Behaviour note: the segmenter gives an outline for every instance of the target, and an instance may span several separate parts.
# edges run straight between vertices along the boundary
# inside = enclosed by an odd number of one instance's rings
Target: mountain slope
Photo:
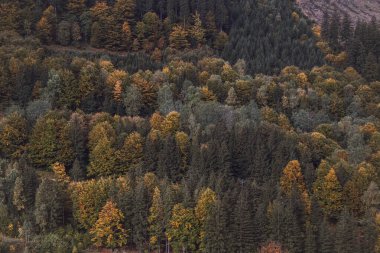
[[[316,22],[321,22],[325,8],[327,8],[330,12],[334,12],[335,9],[342,14],[344,13],[348,13],[352,20],[356,21],[358,20],[369,21],[372,17],[376,17],[377,20],[380,20],[380,0],[296,0],[304,13],[312,19],[318,21]]]

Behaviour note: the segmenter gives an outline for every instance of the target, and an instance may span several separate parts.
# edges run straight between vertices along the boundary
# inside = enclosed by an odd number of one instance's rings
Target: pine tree
[[[379,65],[376,59],[376,57],[373,53],[369,53],[367,57],[366,56],[365,64],[363,70],[363,76],[369,81],[373,81],[378,80],[379,76],[380,78],[379,71]]]
[[[339,221],[337,225],[335,247],[335,252],[338,253],[344,253],[357,252],[358,249],[356,247],[357,243],[355,243],[356,239],[354,222],[354,218],[350,215],[347,209],[344,209],[341,214],[340,217]]]
[[[232,234],[234,242],[233,244],[234,252],[240,252],[238,253],[249,252],[253,252],[255,243],[254,239],[253,222],[252,215],[250,211],[250,208],[248,204],[248,200],[245,194],[242,189],[234,208],[233,221],[232,227],[233,226]]]
[[[44,179],[41,183],[37,190],[36,196],[35,207],[35,214],[36,222],[39,227],[42,231],[47,232],[58,227],[59,225],[64,224],[64,213],[63,194],[61,186],[57,183],[53,181],[48,179]]]
[[[341,40],[343,44],[344,47],[347,47],[349,42],[351,41],[353,34],[353,32],[351,20],[348,14],[346,13],[345,13],[342,21],[341,36]]]
[[[139,251],[143,251],[145,248],[145,242],[147,242],[149,237],[148,230],[148,218],[149,212],[148,214],[149,208],[149,198],[148,193],[143,181],[141,179],[137,184],[137,185],[134,191],[134,202],[133,211],[132,224],[134,228],[132,232],[133,240]]]
[[[86,174],[83,168],[81,168],[81,165],[78,159],[75,159],[71,169],[70,171],[70,175],[71,177],[74,181],[78,181],[83,180]]]
[[[321,27],[321,37],[326,40],[329,38],[330,34],[330,18],[329,14],[327,10],[325,10],[323,14],[323,17]]]
[[[331,228],[330,229],[330,225],[326,218],[325,217],[322,223],[321,222],[320,228],[319,239],[318,244],[320,248],[319,251],[321,253],[329,253],[334,252],[334,235]]]

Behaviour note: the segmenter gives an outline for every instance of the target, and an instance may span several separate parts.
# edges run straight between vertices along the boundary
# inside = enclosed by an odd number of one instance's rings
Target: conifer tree
[[[64,224],[64,213],[63,194],[61,186],[57,183],[53,181],[48,179],[44,179],[39,186],[37,190],[35,204],[35,214],[36,222],[39,227],[42,231],[47,232],[58,227],[59,225]]]

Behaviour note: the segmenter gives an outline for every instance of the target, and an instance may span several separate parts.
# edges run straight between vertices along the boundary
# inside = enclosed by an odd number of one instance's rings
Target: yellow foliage
[[[97,247],[105,246],[105,247],[114,249],[126,245],[128,236],[127,232],[124,228],[123,223],[124,216],[122,212],[117,208],[116,204],[111,201],[107,201],[107,202],[99,213],[99,217],[95,224],[91,229],[90,232],[93,236],[92,240]]]
[[[164,135],[173,134],[179,129],[180,123],[180,114],[174,110],[167,115],[162,123],[161,130],[162,128],[162,132]]]
[[[71,182],[70,177],[66,174],[66,170],[64,164],[62,164],[57,162],[52,165],[52,167],[53,171],[57,179],[60,183],[67,184]]]
[[[201,99],[204,101],[216,101],[217,99],[213,92],[210,90],[209,90],[207,86],[203,86],[200,90],[201,95]]]

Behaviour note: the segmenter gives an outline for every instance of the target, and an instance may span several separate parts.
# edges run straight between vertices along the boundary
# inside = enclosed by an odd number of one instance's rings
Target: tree
[[[66,46],[70,44],[71,40],[71,26],[70,22],[63,20],[58,24],[57,33],[57,40],[61,45]]]
[[[189,33],[196,46],[199,47],[204,44],[205,40],[205,31],[203,27],[202,28],[202,23],[201,18],[198,12],[195,12],[197,13],[193,14],[193,24],[189,30]]]
[[[70,183],[70,178],[67,176],[66,171],[64,164],[58,163],[59,162],[52,164],[52,169],[58,182],[64,185],[68,185],[66,184]]]
[[[115,171],[116,166],[116,162],[115,151],[110,140],[106,137],[102,137],[98,142],[94,148],[90,152],[89,158],[89,162],[88,175],[91,176],[107,176],[112,175]]]
[[[226,102],[226,104],[230,106],[234,106],[238,105],[238,99],[234,88],[232,87],[231,87],[228,92],[228,96],[225,102]]]
[[[186,208],[181,204],[176,204],[173,208],[171,218],[167,229],[166,234],[173,247],[173,249],[177,252],[195,251],[198,239],[198,235],[199,233],[196,218],[194,214],[194,210],[190,208]]]
[[[149,204],[149,198],[147,188],[143,180],[139,179],[139,180],[134,191],[134,196],[132,222],[133,228],[133,241],[137,247],[138,251],[144,251],[146,243],[149,237],[148,230],[148,226]]]
[[[164,115],[166,115],[175,109],[173,98],[173,94],[169,85],[165,84],[159,89],[158,93],[157,102],[159,109],[160,112]]]
[[[306,191],[306,187],[302,173],[299,161],[295,160],[292,161],[291,160],[283,170],[283,174],[280,181],[281,190],[287,195],[289,196],[292,192],[294,190],[298,191],[300,193],[304,193],[302,192]]]
[[[327,175],[324,178],[324,180],[322,186],[322,195],[320,201],[321,206],[326,215],[337,218],[337,217],[342,209],[343,205],[342,201],[343,201],[342,191],[343,191],[342,187],[339,182],[336,176],[335,169],[331,168]]]
[[[54,7],[50,5],[43,13],[41,18],[38,22],[36,26],[38,36],[43,42],[48,43],[48,44],[53,42],[55,32],[56,16],[55,12]]]
[[[81,14],[84,10],[86,6],[86,1],[84,0],[69,0],[67,4],[67,7],[68,11],[76,15],[77,15]]]
[[[22,180],[20,177],[17,177],[15,181],[13,192],[13,197],[12,201],[18,211],[21,211],[25,209],[26,201],[24,193],[24,188]]]
[[[220,31],[217,35],[214,42],[214,46],[217,50],[222,51],[227,43],[229,39],[228,34],[222,31]]]
[[[127,172],[131,169],[135,168],[142,163],[143,151],[143,139],[139,133],[133,132],[126,137],[123,145],[120,150],[116,151],[117,163],[116,167],[114,172],[123,173]]]
[[[133,85],[130,86],[129,86],[125,89],[124,98],[125,99],[123,99],[126,110],[127,115],[131,116],[135,116],[139,115],[143,105],[142,102],[142,96],[139,90]]]
[[[78,159],[75,159],[71,169],[70,172],[70,177],[75,181],[79,181],[85,178],[85,172],[83,168],[81,168],[81,165]]]
[[[185,28],[179,25],[175,25],[172,29],[169,39],[171,48],[179,49],[179,50],[188,48],[190,45],[187,39],[188,33]]]
[[[91,180],[79,182],[73,182],[70,186],[71,194],[71,198],[73,202],[73,211],[75,219],[82,228],[89,230],[94,226],[98,218],[98,214],[107,201],[109,196],[109,190],[112,183],[110,178],[106,179],[102,178],[98,180]]]
[[[164,209],[164,205],[160,190],[157,186],[156,188],[155,186],[152,198],[152,204],[149,210],[149,215],[148,219],[149,227],[148,229],[150,237],[150,241],[149,239],[150,244],[153,248],[157,249],[159,253],[161,252],[161,244],[165,236],[164,232],[165,230]]]
[[[341,213],[339,221],[337,225],[336,237],[335,246],[335,252],[340,253],[345,253],[356,252],[359,250],[355,247],[357,246],[356,239],[356,233],[355,235],[356,230],[354,224],[354,219],[349,213],[346,208]]]
[[[47,114],[45,117],[39,118],[32,131],[28,147],[28,155],[31,162],[38,168],[48,168],[52,164],[58,161],[63,163],[67,162],[60,158],[59,154],[61,142],[59,137],[61,128],[65,125],[64,119],[59,119],[59,115]]]
[[[162,123],[161,130],[162,128],[162,133],[166,136],[170,134],[174,134],[179,128],[180,124],[180,115],[178,112],[174,111],[173,111],[166,115],[166,116],[163,122]]]
[[[195,215],[199,221],[200,231],[199,240],[200,238],[200,250],[205,252],[206,248],[206,223],[207,221],[210,217],[212,208],[215,206],[216,199],[216,195],[214,191],[213,191],[209,188],[205,188],[201,193],[198,198],[197,203],[195,209]]]
[[[36,222],[39,227],[42,231],[47,232],[58,227],[59,225],[64,224],[64,208],[63,197],[64,195],[63,190],[59,184],[53,181],[48,179],[44,179],[41,183],[37,190],[36,196],[35,207],[35,212]]]
[[[5,157],[14,159],[20,157],[20,156],[25,148],[25,146],[27,139],[27,122],[23,116],[16,112],[8,116],[0,125],[0,153],[4,155]]]
[[[117,22],[120,24],[122,24],[126,21],[130,23],[133,20],[135,12],[136,4],[136,0],[116,0],[114,7],[114,13],[117,18]]]
[[[121,247],[126,245],[128,236],[127,232],[124,228],[123,223],[124,216],[122,212],[117,208],[116,204],[108,200],[100,212],[98,219],[95,224],[91,229],[90,232],[93,236],[92,240],[97,247],[101,247],[102,246],[113,249]]]
[[[368,187],[368,188],[364,193],[361,199],[363,203],[364,203],[366,208],[374,213],[380,208],[380,192],[379,188],[376,183],[372,181]]]

